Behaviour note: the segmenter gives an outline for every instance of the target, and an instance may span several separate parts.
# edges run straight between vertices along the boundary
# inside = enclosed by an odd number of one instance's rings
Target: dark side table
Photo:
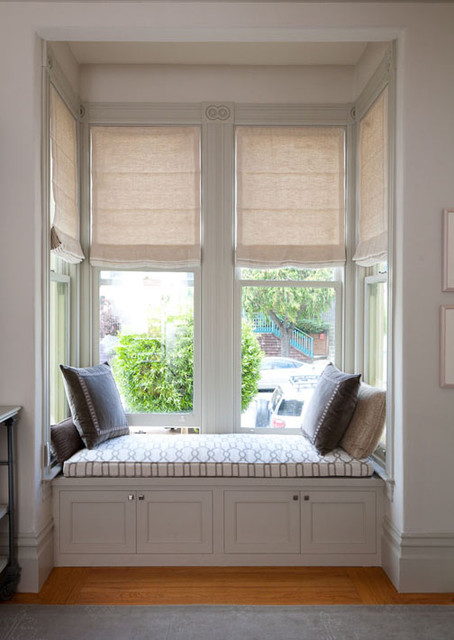
[[[14,426],[18,416],[21,407],[17,406],[0,406],[0,426],[5,427],[7,431],[7,456],[5,460],[0,460],[0,466],[7,466],[8,488],[8,502],[5,504],[0,504],[0,521],[4,518],[8,518],[8,555],[0,555],[0,600],[8,600],[13,596],[20,578],[20,568],[17,562],[17,553],[15,541],[15,468],[14,441]]]

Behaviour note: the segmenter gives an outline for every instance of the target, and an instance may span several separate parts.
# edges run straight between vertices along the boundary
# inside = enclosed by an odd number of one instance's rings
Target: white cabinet
[[[83,491],[60,491],[60,522],[59,549],[60,553],[114,554],[129,553],[210,553],[212,549],[212,491],[158,491],[85,490]]]
[[[89,490],[85,491],[60,491],[60,553],[134,553],[136,549],[136,524],[135,493],[128,491],[110,491]]]
[[[152,491],[138,492],[137,513],[137,553],[161,553],[165,554],[180,553],[211,553],[213,548],[212,513],[213,508],[212,491]]]
[[[150,479],[77,479],[62,478],[54,481],[55,551],[55,566],[169,566],[221,565],[375,566],[380,564],[380,525],[383,482],[377,478],[357,479],[305,479],[301,481],[289,479],[156,478]]]
[[[224,552],[231,553],[299,553],[300,549],[300,520],[299,497],[298,492],[286,491],[224,491]]]
[[[301,549],[303,553],[342,554],[375,553],[377,545],[376,493],[372,491],[311,491],[302,493],[301,508]]]

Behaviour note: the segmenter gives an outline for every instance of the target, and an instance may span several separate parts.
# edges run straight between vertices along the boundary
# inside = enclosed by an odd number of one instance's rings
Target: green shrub
[[[245,320],[243,320],[242,327],[242,372],[241,395],[241,405],[242,411],[246,410],[252,400],[258,392],[258,383],[260,376],[260,365],[263,355],[260,345],[250,324]]]
[[[193,324],[191,318],[183,317],[173,324],[177,326],[172,346],[167,349],[165,345],[160,339],[141,334],[120,335],[115,357],[112,363],[113,371],[121,394],[125,402],[127,411],[134,413],[157,413],[190,412],[193,406]],[[260,374],[260,365],[262,354],[259,344],[249,324],[245,322],[243,326],[242,339],[242,410],[245,410],[258,391],[257,384]]]

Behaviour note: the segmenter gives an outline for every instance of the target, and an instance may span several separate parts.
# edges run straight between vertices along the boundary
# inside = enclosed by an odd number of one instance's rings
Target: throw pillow
[[[73,422],[72,418],[68,418],[50,427],[50,434],[52,447],[59,463],[62,464],[74,454],[85,446]]]
[[[88,449],[92,449],[103,441],[129,433],[129,428],[118,390],[108,363],[104,363],[93,367],[85,368],[76,368],[60,365],[64,381],[66,392],[74,423],[83,441]]]
[[[338,370],[333,364],[329,364],[322,373],[312,396],[303,415],[302,432],[322,455],[329,453],[339,444],[352,417],[356,405],[360,381],[360,374],[348,374]]]
[[[373,453],[377,446],[384,428],[386,413],[386,391],[363,383],[360,386],[357,405],[350,423],[339,445],[351,455],[356,458],[365,458],[369,456]]]

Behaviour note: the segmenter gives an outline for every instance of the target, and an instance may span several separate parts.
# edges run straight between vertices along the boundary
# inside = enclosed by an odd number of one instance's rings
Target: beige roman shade
[[[200,164],[199,155],[200,137],[199,128],[178,126],[118,127],[92,127],[92,238],[90,260],[93,265],[104,267],[185,267],[197,265],[200,261]]]
[[[359,199],[358,242],[354,259],[359,266],[370,266],[387,260],[388,238],[388,171],[387,104],[388,92],[386,88],[359,123]]]
[[[313,266],[343,264],[345,260],[344,219],[344,128],[310,126],[288,127],[267,126],[253,127],[237,127],[237,236],[236,259],[239,266],[262,266],[269,267],[292,266]]]
[[[77,263],[83,260],[84,256],[80,245],[77,167],[77,124],[74,117],[53,86],[50,86],[50,129],[51,151],[51,251],[68,263]]]

